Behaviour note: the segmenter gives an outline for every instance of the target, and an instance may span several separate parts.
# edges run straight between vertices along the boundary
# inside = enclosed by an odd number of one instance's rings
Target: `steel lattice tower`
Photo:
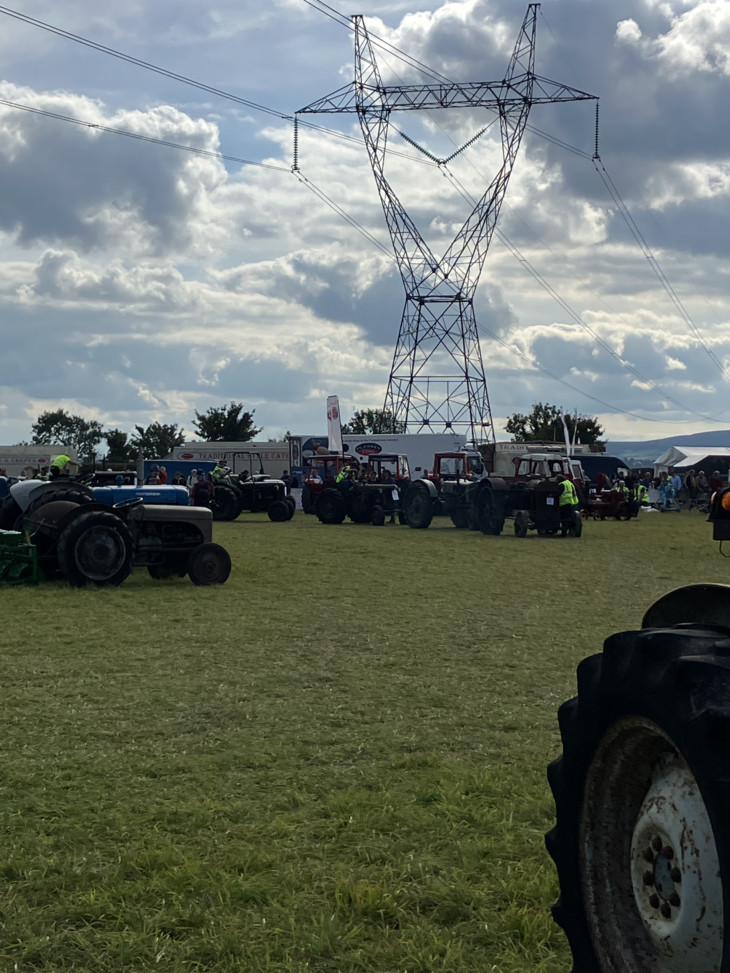
[[[495,438],[474,307],[475,292],[532,104],[592,99],[596,97],[534,74],[537,2],[529,5],[503,81],[492,82],[383,85],[372,44],[361,15],[354,17],[355,43],[355,81],[300,110],[297,114],[353,112],[357,113],[404,286],[406,298],[384,405],[392,414],[396,427],[409,432],[466,431],[475,442]],[[450,108],[483,108],[498,114],[502,144],[502,166],[439,261],[404,209],[384,173],[390,118],[394,111],[442,110]]]

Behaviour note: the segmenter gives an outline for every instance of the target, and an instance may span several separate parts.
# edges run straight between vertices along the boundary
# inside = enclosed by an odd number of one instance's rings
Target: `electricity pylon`
[[[409,432],[466,431],[474,441],[494,440],[494,431],[474,308],[475,292],[532,105],[592,99],[592,95],[534,74],[537,3],[529,4],[503,81],[460,83],[446,81],[428,84],[386,85],[382,82],[372,43],[361,15],[355,16],[355,81],[302,109],[296,114],[356,112],[362,131],[405,290],[405,302],[384,405],[393,416],[395,428]],[[397,111],[442,110],[452,108],[484,108],[499,115],[503,164],[440,260],[436,258],[397,197],[384,172],[391,113]],[[441,167],[449,161],[433,158]]]

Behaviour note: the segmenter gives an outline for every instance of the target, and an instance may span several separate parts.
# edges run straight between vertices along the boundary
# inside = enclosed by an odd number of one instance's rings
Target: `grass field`
[[[438,521],[426,532],[395,526],[325,526],[299,512],[290,523],[272,524],[262,514],[216,526],[215,538],[230,550],[235,568],[225,587],[196,589],[187,579],[159,583],[138,570],[118,589],[73,590],[61,584],[1,591],[3,700],[0,861],[0,973],[35,971],[367,971],[382,973],[557,973],[571,968],[566,939],[549,917],[558,884],[542,838],[554,819],[545,765],[560,752],[556,710],[575,690],[575,666],[612,632],[637,627],[653,599],[684,582],[730,580],[704,516],[688,512],[586,524],[582,539],[486,537]]]

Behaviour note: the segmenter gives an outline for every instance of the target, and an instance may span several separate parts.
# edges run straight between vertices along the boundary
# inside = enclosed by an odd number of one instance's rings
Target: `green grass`
[[[186,579],[159,583],[138,570],[118,589],[73,590],[61,584],[1,590],[3,711],[0,804],[0,973],[43,971],[366,971],[382,973],[557,973],[571,968],[566,939],[549,917],[558,884],[542,838],[554,818],[545,765],[560,752],[556,709],[575,689],[575,665],[613,631],[637,627],[653,599],[684,582],[727,580],[727,569],[704,518],[695,513],[646,516],[635,522],[587,523],[582,539],[490,537],[457,530],[442,520],[425,532],[396,527],[323,526],[300,513],[288,524],[273,524],[259,514],[216,527],[216,537],[232,554],[234,573],[222,588],[196,588]]]

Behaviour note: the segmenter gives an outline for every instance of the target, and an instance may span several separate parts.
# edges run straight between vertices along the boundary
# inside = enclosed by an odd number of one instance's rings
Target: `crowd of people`
[[[625,494],[628,499],[636,500],[645,505],[652,502],[652,490],[660,510],[678,509],[680,500],[688,509],[705,508],[712,494],[724,484],[723,476],[716,469],[709,478],[703,470],[696,471],[691,469],[683,476],[678,472],[661,472],[656,476],[651,472],[639,473],[627,472],[623,478],[617,474],[610,476],[599,472],[596,483],[596,492],[616,491]]]

